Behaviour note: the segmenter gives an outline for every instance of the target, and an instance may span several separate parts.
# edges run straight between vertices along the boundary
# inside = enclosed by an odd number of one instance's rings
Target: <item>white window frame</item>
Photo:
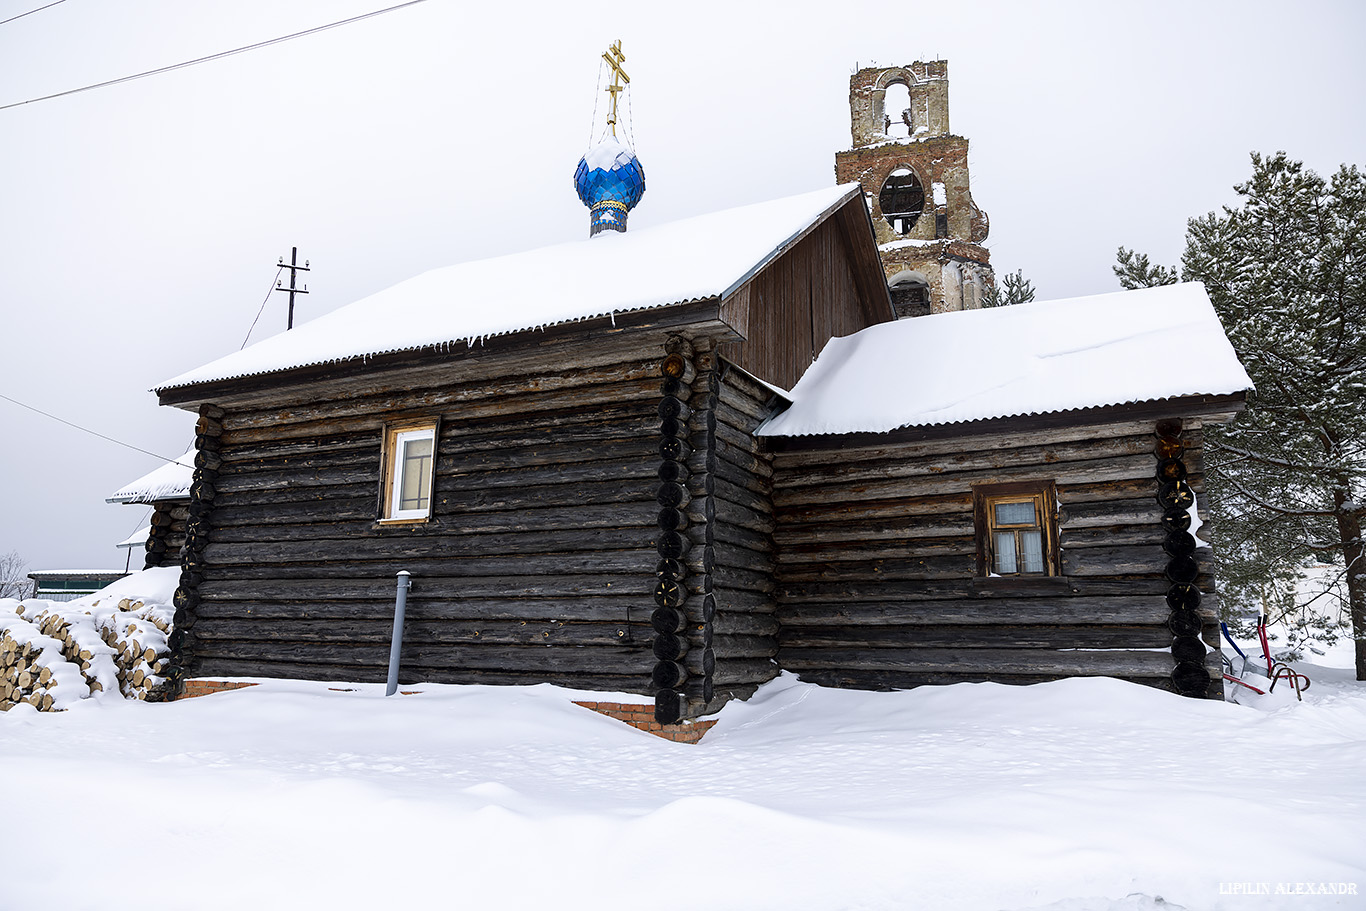
[[[380,521],[387,523],[414,522],[426,521],[431,517],[435,498],[435,476],[437,429],[435,422],[426,422],[418,424],[394,425],[386,429],[385,444],[383,515]],[[425,440],[432,443],[432,454],[427,467],[426,485],[428,493],[426,508],[402,509],[400,505],[402,493],[401,477],[406,448],[410,443]]]

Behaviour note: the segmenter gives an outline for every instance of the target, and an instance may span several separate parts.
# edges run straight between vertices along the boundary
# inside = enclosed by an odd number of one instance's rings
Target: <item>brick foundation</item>
[[[237,681],[224,681],[193,679],[188,679],[183,682],[183,691],[175,698],[179,699],[192,698],[258,685],[254,683]]]
[[[605,702],[576,701],[575,704],[624,722],[641,730],[672,741],[696,744],[717,721],[712,719],[672,724],[661,724],[654,719],[654,705],[610,703]]]

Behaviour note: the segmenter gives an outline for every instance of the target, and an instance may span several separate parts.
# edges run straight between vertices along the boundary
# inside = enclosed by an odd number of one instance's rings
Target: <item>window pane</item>
[[[995,525],[1036,525],[1034,501],[1026,501],[1024,502],[1000,503],[995,505]]]
[[[994,552],[995,558],[993,570],[999,574],[1013,574],[1017,573],[1016,541],[1014,532],[999,532],[994,534]]]
[[[434,441],[430,438],[406,440],[402,448],[401,489],[399,504],[399,510],[425,510],[429,509],[431,475],[430,468]]]
[[[1044,573],[1044,568],[1041,533],[1035,529],[1034,531],[1023,531],[1019,533],[1021,541],[1023,572],[1028,573]]]

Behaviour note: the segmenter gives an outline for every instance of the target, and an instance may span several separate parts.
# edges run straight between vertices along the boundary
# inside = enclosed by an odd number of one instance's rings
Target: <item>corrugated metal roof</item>
[[[1201,284],[1191,283],[1086,297],[926,316],[876,325],[846,337],[831,339],[789,395],[795,404],[760,427],[763,437],[875,432],[1151,401],[1187,396],[1232,394],[1253,388]]]
[[[861,193],[856,183],[618,234],[608,232],[591,239],[503,257],[461,264],[428,272],[158,385],[157,391],[385,354],[447,345],[592,318],[727,296],[806,229]]]
[[[192,447],[174,462],[165,464],[121,488],[105,500],[111,503],[135,503],[150,504],[158,501],[177,500],[188,500],[193,477],[193,463],[195,451]]]

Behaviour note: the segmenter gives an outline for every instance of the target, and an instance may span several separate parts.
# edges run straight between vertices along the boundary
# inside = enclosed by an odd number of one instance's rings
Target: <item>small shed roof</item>
[[[195,450],[191,448],[174,462],[167,463],[126,485],[107,498],[106,503],[138,503],[149,504],[160,501],[175,500],[189,500],[193,478]]]
[[[1153,401],[1186,396],[1235,394],[1252,388],[1252,382],[1238,360],[1202,284],[1188,283],[1153,288],[990,309],[946,313],[876,325],[849,336],[831,339],[791,392],[793,405],[764,424],[758,433],[774,437],[873,432]]]
[[[211,363],[162,382],[156,391],[455,343],[626,312],[727,296],[817,223],[862,193],[855,183],[777,200],[728,210],[619,234],[608,231],[594,238],[430,271]]]

